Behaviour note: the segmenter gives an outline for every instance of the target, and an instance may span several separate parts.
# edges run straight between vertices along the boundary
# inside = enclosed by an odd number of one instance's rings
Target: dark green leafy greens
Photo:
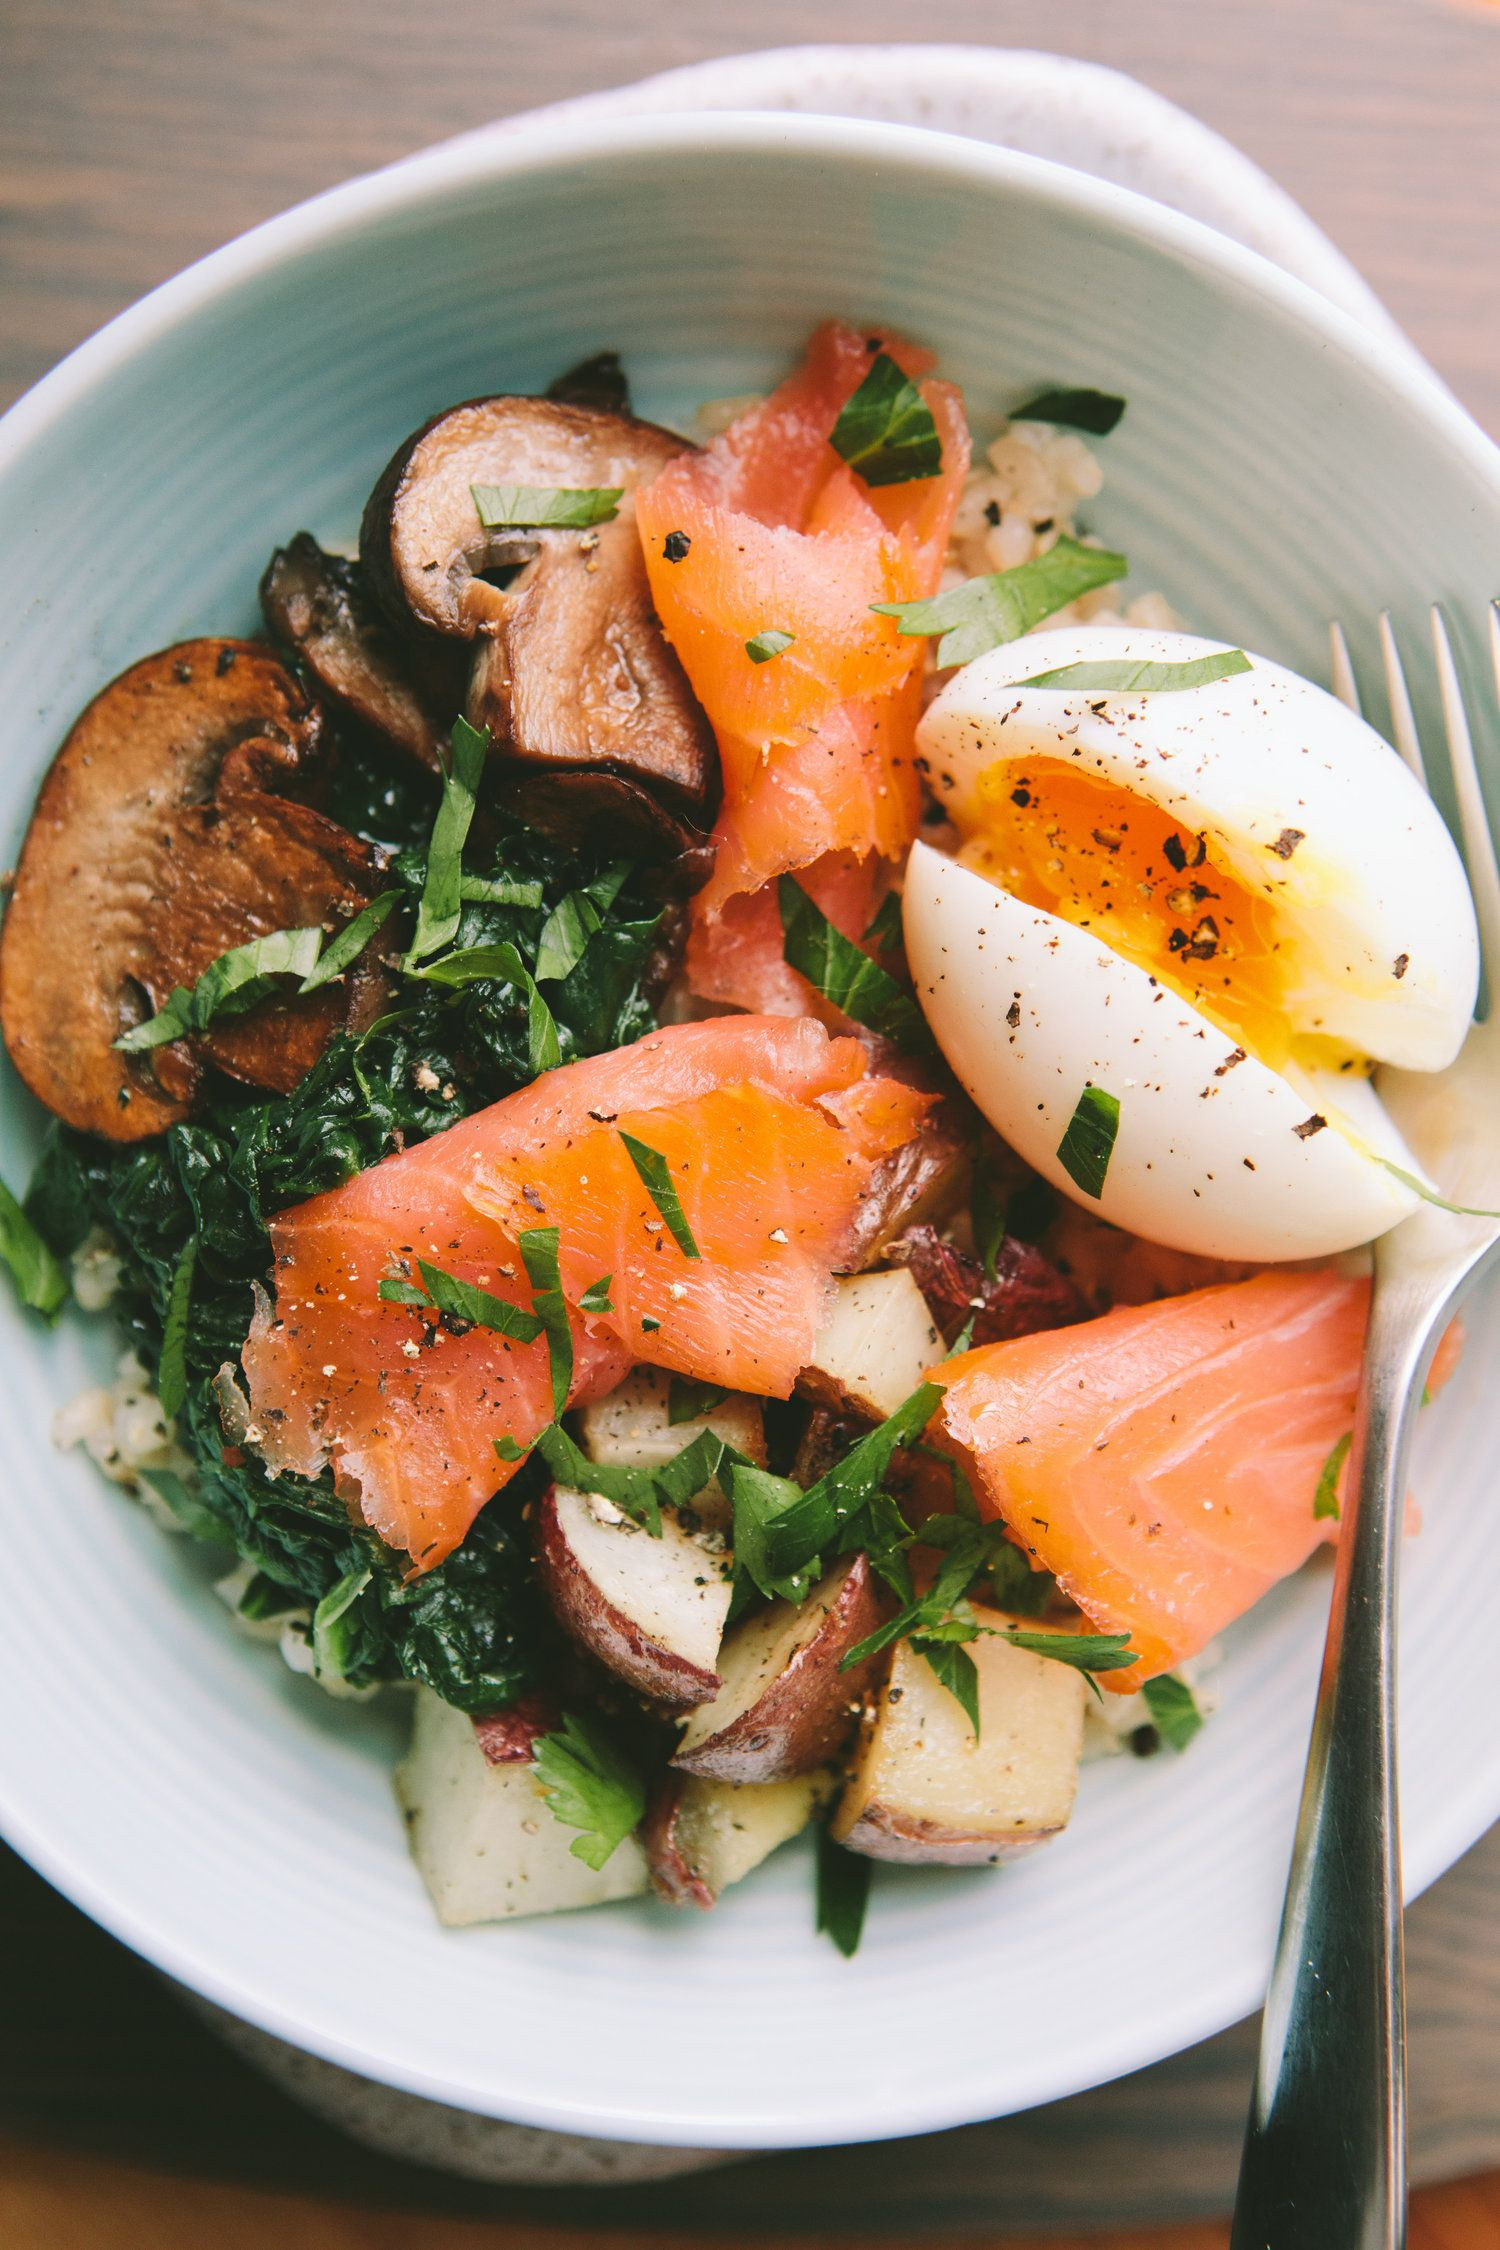
[[[852,1958],[861,1942],[874,1866],[868,1857],[848,1851],[835,1841],[826,1827],[819,1831],[817,1865],[816,1924],[817,1932],[828,1935],[843,1957]]]
[[[0,1253],[23,1304],[40,1313],[49,1323],[56,1320],[71,1290],[65,1268],[7,1185],[0,1181]]]
[[[937,475],[942,465],[942,445],[934,418],[916,383],[906,376],[891,356],[882,351],[875,356],[864,378],[842,409],[829,438],[834,449],[868,486],[881,487]]]
[[[486,528],[588,528],[614,519],[624,488],[564,488],[482,485],[469,487],[481,524]]]
[[[1125,413],[1127,403],[1124,398],[1088,387],[1050,390],[1036,396],[1010,414],[1011,421],[1035,421],[1084,430],[1094,435],[1106,435],[1113,431]]]
[[[167,1302],[157,1374],[157,1388],[164,1414],[173,1419],[180,1413],[187,1396],[186,1346],[190,1315],[193,1277],[198,1248],[196,1241],[190,1239],[183,1248],[174,1271]]]
[[[602,1869],[625,1836],[634,1829],[645,1812],[646,1792],[640,1772],[597,1717],[566,1713],[560,1728],[538,1738],[533,1747],[533,1767],[554,1818],[563,1825],[580,1831],[569,1848],[572,1854],[594,1870]]]
[[[1058,1159],[1080,1190],[1094,1199],[1101,1198],[1118,1130],[1120,1107],[1118,1098],[1101,1087],[1087,1084],[1080,1095],[1057,1150]]]
[[[791,875],[781,875],[777,885],[786,959],[825,998],[856,1022],[914,1051],[930,1051],[933,1040],[916,1001],[898,982],[837,928]]]
[[[903,635],[940,635],[936,661],[944,668],[965,664],[991,649],[1017,639],[1080,595],[1125,577],[1129,566],[1124,555],[1084,545],[1065,534],[1044,554],[1004,571],[982,576],[923,601],[873,604],[875,611],[893,617]]]
[[[1029,677],[1018,685],[1076,690],[1091,693],[1151,693],[1180,692],[1208,685],[1253,670],[1250,660],[1238,649],[1180,662],[1126,662],[1094,661],[1073,663]]]

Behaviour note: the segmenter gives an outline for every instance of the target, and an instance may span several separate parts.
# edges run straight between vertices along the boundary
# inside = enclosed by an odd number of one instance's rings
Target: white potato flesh
[[[980,778],[998,764],[1043,757],[1066,761],[1161,808],[1187,832],[1207,835],[1216,859],[1285,918],[1280,957],[1287,980],[1287,1015],[1296,1031],[1337,1039],[1362,1055],[1422,1071],[1445,1068],[1467,1033],[1478,985],[1478,932],[1461,862],[1440,814],[1394,750],[1369,726],[1320,687],[1256,655],[1251,671],[1196,689],[1147,695],[1021,686],[1034,675],[1079,662],[1183,662],[1222,651],[1223,644],[1181,634],[1097,626],[1043,631],[988,653],[952,675],[920,723],[918,748],[938,800],[965,838],[982,831],[986,813]]]
[[[826,1770],[767,1783],[733,1784],[691,1774],[673,1778],[674,1801],[669,1821],[651,1855],[659,1891],[677,1903],[708,1904],[762,1863],[774,1850],[803,1831],[834,1790],[832,1777]]]
[[[689,1711],[673,1761],[674,1767],[741,1784],[785,1778],[825,1765],[849,1734],[874,1658],[844,1672],[841,1660],[879,1624],[882,1610],[866,1556],[839,1563],[798,1606],[781,1599],[740,1622],[727,1636],[717,1658],[721,1684],[716,1694]]]
[[[909,862],[902,909],[906,944],[918,999],[952,1068],[982,1112],[1025,1161],[1066,1195],[1131,1233],[1170,1247],[1221,1258],[1277,1261],[1334,1254],[1375,1238],[1415,1208],[1419,1198],[1339,1128],[1335,1119],[1408,1170],[1419,1170],[1364,1079],[1277,1073],[1254,1060],[1186,1002],[1081,929],[1024,904],[920,843]],[[1083,1089],[1092,1084],[1117,1097],[1120,1119],[1100,1199],[1084,1194],[1056,1154]]]
[[[712,1675],[732,1595],[731,1568],[720,1541],[712,1548],[695,1532],[685,1528],[671,1508],[663,1509],[659,1539],[599,1497],[559,1485],[553,1489],[557,1522],[570,1553],[606,1609],[627,1621],[646,1642]]]
[[[608,1396],[583,1408],[580,1417],[583,1450],[597,1463],[660,1470],[705,1431],[721,1438],[762,1467],[766,1460],[762,1401],[731,1392],[703,1416],[670,1422],[670,1379],[666,1372],[639,1366]],[[730,1521],[730,1506],[717,1480],[696,1497],[691,1511],[703,1524],[727,1531]]]
[[[899,1861],[968,1864],[996,1863],[1042,1843],[1065,1827],[1073,1809],[1083,1737],[1084,1681],[1076,1668],[983,1636],[968,1646],[978,1674],[980,1730],[977,1740],[962,1707],[908,1643],[898,1643],[885,1685],[876,1693],[831,1830],[837,1839],[868,1856]],[[989,1627],[1039,1626],[975,1605],[976,1619]]]
[[[944,1346],[921,1291],[907,1268],[889,1270],[838,1279],[827,1317],[815,1341],[812,1356],[798,1383],[804,1392],[835,1408],[849,1409],[880,1421],[894,1413],[944,1354]]]
[[[408,1819],[412,1853],[441,1921],[454,1926],[590,1906],[643,1893],[649,1886],[644,1852],[633,1836],[625,1838],[598,1872],[588,1867],[570,1851],[577,1832],[556,1821],[529,1763],[488,1764],[469,1718],[423,1687],[416,1692],[412,1744],[396,1776],[397,1793]]]

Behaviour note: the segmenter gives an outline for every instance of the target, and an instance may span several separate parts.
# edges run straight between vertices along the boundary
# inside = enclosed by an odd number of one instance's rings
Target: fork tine
[[[1386,685],[1391,714],[1394,745],[1416,778],[1426,786],[1426,777],[1421,748],[1404,671],[1389,612],[1385,611],[1379,617],[1379,634]]]
[[[1472,739],[1448,632],[1441,609],[1435,606],[1430,614],[1447,744],[1459,815],[1461,835],[1478,919],[1482,957],[1493,1015],[1500,981],[1500,875],[1472,743]],[[1500,673],[1500,631],[1495,627],[1492,607],[1492,637]]]
[[[1362,706],[1347,640],[1341,624],[1336,620],[1330,622],[1329,631],[1331,658],[1331,685],[1333,694],[1357,716],[1362,715]],[[1500,620],[1495,625],[1497,640],[1497,662],[1500,662]]]

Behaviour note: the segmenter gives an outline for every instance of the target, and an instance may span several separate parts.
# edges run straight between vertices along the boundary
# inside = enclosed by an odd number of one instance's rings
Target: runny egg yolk
[[[1057,758],[997,762],[979,778],[983,820],[958,854],[962,862],[1027,903],[1098,935],[1103,943],[1180,994],[1257,1059],[1278,1070],[1289,1060],[1295,1037],[1286,1009],[1286,987],[1274,905],[1232,874],[1206,837],[1183,829],[1152,803]]]

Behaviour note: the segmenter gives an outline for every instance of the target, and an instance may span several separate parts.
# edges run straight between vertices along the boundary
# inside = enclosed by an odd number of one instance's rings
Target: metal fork
[[[1268,1992],[1232,2232],[1232,2250],[1401,2250],[1407,2239],[1402,1910],[1394,1714],[1396,1579],[1414,1410],[1437,1342],[1458,1301],[1496,1251],[1500,1223],[1425,1204],[1375,1245],[1373,1290],[1322,1670],[1278,1944]],[[1432,611],[1432,629],[1446,741],[1463,845],[1478,916],[1488,1006],[1453,1065],[1442,1074],[1380,1073],[1380,1093],[1415,1154],[1449,1202],[1491,1210],[1500,1205],[1500,882],[1456,666],[1442,612]],[[1427,780],[1394,629],[1383,615],[1380,636],[1395,745],[1424,785]],[[1341,627],[1332,627],[1334,691],[1359,710],[1354,671]],[[1489,609],[1490,657],[1500,698],[1500,602]]]

